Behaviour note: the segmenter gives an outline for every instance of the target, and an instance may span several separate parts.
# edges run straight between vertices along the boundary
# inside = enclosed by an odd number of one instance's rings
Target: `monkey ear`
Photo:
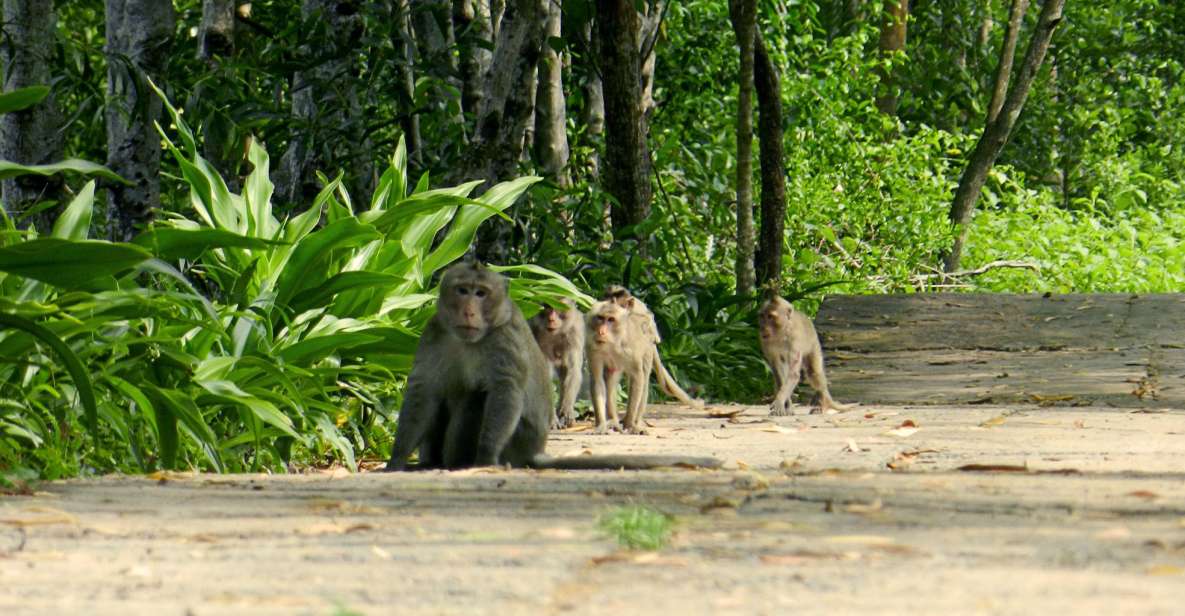
[[[626,308],[631,310],[634,308],[635,304],[635,298],[631,296],[626,301]]]

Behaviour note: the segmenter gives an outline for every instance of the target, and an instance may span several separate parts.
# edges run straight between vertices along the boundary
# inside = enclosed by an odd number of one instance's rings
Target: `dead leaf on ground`
[[[34,515],[15,517],[6,517],[0,518],[0,524],[4,524],[17,527],[27,527],[63,524],[77,524],[78,520],[75,516],[63,510],[46,507],[28,507],[19,511],[23,513],[29,513]]]
[[[1007,415],[1000,415],[995,417],[988,419],[980,423],[978,427],[989,428],[999,426],[1004,424],[1007,419]]]
[[[1185,568],[1173,565],[1153,565],[1146,570],[1146,574],[1154,576],[1173,576],[1185,574]]]
[[[611,563],[623,563],[682,567],[688,565],[688,561],[683,558],[665,555],[658,552],[644,552],[619,551],[604,555],[591,558],[590,562],[594,565],[601,565]]]
[[[745,500],[744,498],[732,498],[721,495],[717,495],[710,501],[700,508],[701,513],[706,513],[724,510],[735,510],[742,506]]]
[[[778,425],[774,425],[769,427],[764,428],[760,431],[767,432],[785,434],[795,434],[803,430],[797,429],[788,428]]]
[[[720,409],[714,408],[707,413],[708,418],[733,418],[745,412],[744,408],[725,410],[727,409]]]
[[[938,453],[937,449],[915,449],[916,450],[898,452],[893,460],[885,464],[892,470],[902,470],[912,464],[916,457],[926,453]]]
[[[1029,472],[1027,465],[991,464],[966,464],[956,468],[956,470],[970,472]]]
[[[879,498],[877,498],[868,503],[853,503],[844,507],[844,510],[849,513],[862,514],[866,514],[880,512],[883,508],[883,501]]]
[[[335,522],[323,522],[310,525],[297,530],[297,534],[314,536],[315,535],[344,534],[373,530],[377,527],[368,523],[361,523],[347,524]]]
[[[1126,493],[1126,496],[1134,497],[1150,501],[1161,497],[1160,495],[1154,492],[1147,490],[1136,490],[1131,492]]]
[[[581,424],[576,424],[566,428],[559,431],[562,433],[576,433],[585,432],[593,429],[593,425],[586,423]]]
[[[793,552],[782,554],[764,554],[759,557],[761,563],[769,565],[801,565],[806,564],[820,560],[839,560],[841,555],[831,552],[824,552],[808,550],[798,550]]]
[[[717,439],[724,440],[730,439],[735,437],[736,435],[731,434],[729,435],[721,435],[714,432],[713,431],[712,436]]]
[[[1085,421],[1080,419],[1081,420],[1078,420],[1074,421],[1073,426],[1078,429],[1083,429],[1087,426],[1085,426]]]
[[[891,537],[874,535],[836,535],[827,537],[824,540],[829,543],[844,544],[853,544],[876,545],[880,546],[895,544],[895,540]]]
[[[853,453],[859,453],[865,451],[858,445],[854,439],[849,438],[846,442],[845,447],[840,451],[846,453],[850,452]]]
[[[182,472],[176,471],[165,470],[161,471],[156,471],[147,475],[146,478],[154,481],[160,482],[175,481],[193,478],[197,474],[190,472]]]
[[[903,426],[895,428],[884,433],[887,435],[905,438],[914,434],[920,429],[914,427],[908,427],[903,425]]]

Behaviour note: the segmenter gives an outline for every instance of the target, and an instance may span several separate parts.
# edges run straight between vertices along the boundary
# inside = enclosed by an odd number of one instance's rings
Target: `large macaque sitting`
[[[552,407],[547,361],[532,336],[523,315],[508,297],[509,280],[472,261],[451,266],[442,277],[436,313],[423,331],[400,411],[396,438],[386,471],[407,470],[410,454],[419,449],[419,469],[504,465],[543,468],[586,469],[649,468],[676,465],[718,467],[721,461],[708,457],[672,456],[583,456],[553,459],[544,454]]]
[[[817,412],[824,412],[831,408],[840,411],[851,409],[850,405],[842,405],[833,400],[828,389],[821,346],[815,329],[810,319],[780,296],[771,295],[761,307],[758,317],[761,349],[773,374],[776,392],[770,414],[776,416],[794,415],[791,397],[804,371],[811,386],[819,393],[820,405]]]
[[[657,330],[649,310],[642,307],[645,313],[634,310],[631,303],[637,301],[631,298],[621,300],[609,299],[594,304],[587,316],[586,350],[591,378],[590,392],[596,419],[595,433],[606,433],[613,429],[620,429],[626,433],[645,434],[641,422],[648,396],[650,375],[654,371],[661,389],[686,405],[702,408],[702,401],[692,399],[675,381],[663,365],[657,351]],[[623,375],[629,376],[629,391],[626,416],[620,425],[615,406],[616,392]]]
[[[575,422],[575,402],[581,386],[585,351],[585,329],[584,316],[572,300],[566,298],[563,302],[566,309],[561,311],[546,305],[529,323],[536,341],[560,382],[560,397],[551,425],[554,430],[572,426]]]

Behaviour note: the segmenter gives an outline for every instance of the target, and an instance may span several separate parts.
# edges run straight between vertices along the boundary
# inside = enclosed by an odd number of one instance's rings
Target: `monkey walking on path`
[[[520,311],[509,298],[509,280],[474,261],[452,265],[442,277],[436,315],[429,321],[420,340],[401,407],[396,437],[386,471],[406,470],[411,453],[419,449],[419,469],[504,465],[516,467],[571,469],[643,469],[669,466],[720,467],[721,461],[712,457],[640,455],[596,456],[553,458],[543,454],[553,409],[547,362]]]
[[[652,314],[641,302],[630,296],[626,291],[624,297],[613,296],[592,306],[587,316],[586,350],[591,378],[590,392],[596,419],[595,433],[605,433],[617,428],[627,433],[646,434],[641,422],[648,396],[650,375],[654,371],[659,385],[664,391],[684,404],[697,408],[703,408],[703,401],[693,399],[678,385],[662,363],[657,350],[658,333]],[[616,392],[623,375],[629,376],[629,394],[624,422],[619,425],[615,404]]]
[[[585,345],[585,329],[584,316],[571,299],[564,299],[565,310],[560,310],[547,306],[528,322],[537,343],[560,382],[560,396],[551,425],[551,429],[563,429],[575,424],[575,403],[580,391],[584,367]]]
[[[815,328],[808,317],[795,309],[789,302],[777,295],[771,295],[761,307],[758,317],[761,349],[774,377],[776,393],[771,408],[770,416],[783,416],[793,414],[792,395],[804,371],[808,381],[819,395],[820,405],[817,412],[825,412],[829,409],[840,411],[850,410],[854,405],[839,404],[831,396],[824,371],[824,364],[822,350]]]

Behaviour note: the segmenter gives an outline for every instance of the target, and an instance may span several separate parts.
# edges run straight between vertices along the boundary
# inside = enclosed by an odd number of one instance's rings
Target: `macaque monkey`
[[[544,454],[552,406],[547,360],[534,340],[522,313],[509,298],[509,280],[475,262],[464,262],[450,267],[442,278],[436,313],[423,332],[406,388],[388,471],[406,471],[411,454],[419,449],[419,469],[501,465],[520,467],[571,469],[639,469],[679,465],[717,468],[722,462],[712,457],[630,455],[553,458]]]
[[[630,313],[630,317],[639,325],[645,335],[653,337],[655,344],[661,343],[661,338],[653,314],[642,301],[634,297],[628,289],[619,285],[611,285],[606,290],[602,298],[604,300],[610,300],[624,308]]]
[[[563,299],[565,310],[560,310],[547,306],[529,322],[534,337],[555,375],[560,380],[560,397],[551,424],[551,429],[560,429],[572,426],[575,422],[575,403],[581,387],[585,349],[585,331],[584,316],[571,299]]]
[[[591,381],[590,393],[596,418],[595,432],[603,434],[615,428],[628,433],[645,434],[641,422],[648,396],[650,375],[653,370],[661,388],[669,395],[690,406],[702,408],[704,402],[692,398],[682,390],[663,365],[657,351],[657,331],[652,316],[644,306],[645,314],[622,305],[617,300],[607,299],[594,304],[587,315],[586,354],[588,358]],[[616,392],[623,375],[629,375],[629,394],[624,422],[619,424],[616,408]],[[640,303],[630,296],[629,301]]]
[[[822,350],[816,331],[810,319],[781,297],[772,294],[760,309],[758,317],[761,349],[773,374],[776,393],[769,415],[782,416],[793,414],[792,395],[804,371],[810,385],[819,393],[820,405],[817,412],[824,412],[829,409],[840,411],[850,410],[851,406],[837,403],[830,395],[824,369]]]

